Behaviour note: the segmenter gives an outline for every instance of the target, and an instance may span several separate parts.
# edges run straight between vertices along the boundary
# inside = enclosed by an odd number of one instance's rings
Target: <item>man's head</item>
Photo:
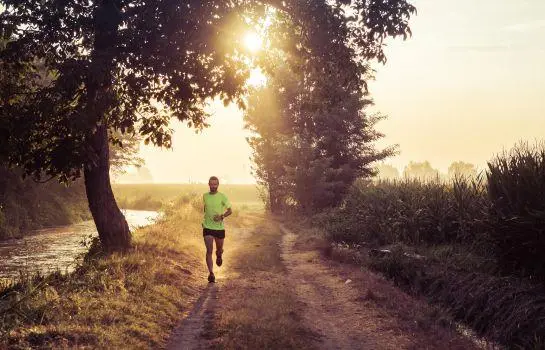
[[[209,184],[210,192],[213,193],[217,192],[217,191],[219,184],[219,179],[215,176],[211,176],[208,183]]]

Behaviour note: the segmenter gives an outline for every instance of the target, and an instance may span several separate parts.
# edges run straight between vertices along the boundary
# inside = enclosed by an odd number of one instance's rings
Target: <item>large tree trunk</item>
[[[106,115],[110,110],[115,101],[112,91],[112,73],[115,68],[114,58],[121,16],[114,0],[103,0],[98,6],[94,15],[95,39],[92,63],[87,78],[87,110],[90,126],[97,131],[89,135],[87,140],[89,147],[89,157],[84,169],[86,191],[90,210],[94,219],[102,246],[108,251],[122,250],[130,246],[131,237],[128,225],[116,202],[111,188],[109,172],[109,150],[108,127]]]
[[[128,225],[125,218],[118,207],[114,197],[110,182],[109,167],[109,147],[107,129],[105,126],[99,126],[96,132],[89,141],[97,157],[96,165],[92,166],[86,166],[84,171],[85,181],[85,186],[90,210],[97,228],[102,246],[109,251],[125,249],[130,246],[131,241],[131,237]]]

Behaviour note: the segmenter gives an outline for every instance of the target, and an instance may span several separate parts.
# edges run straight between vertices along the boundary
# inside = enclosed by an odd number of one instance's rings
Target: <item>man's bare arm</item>
[[[223,215],[222,213],[222,219],[231,215],[232,213],[232,209],[230,208],[229,207]]]

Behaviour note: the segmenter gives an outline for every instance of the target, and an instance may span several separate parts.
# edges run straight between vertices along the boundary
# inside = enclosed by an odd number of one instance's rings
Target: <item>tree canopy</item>
[[[383,135],[374,130],[374,125],[382,117],[369,115],[364,111],[372,102],[367,93],[367,80],[373,78],[368,60],[375,59],[385,61],[382,49],[383,36],[368,36],[361,38],[366,25],[348,20],[350,12],[357,18],[358,4],[353,2],[351,6],[332,6],[318,2],[310,2],[304,7],[294,7],[289,13],[294,15],[279,14],[275,16],[267,32],[272,50],[268,50],[262,60],[270,78],[264,88],[258,89],[250,95],[246,117],[247,127],[257,135],[249,139],[254,152],[255,172],[258,179],[268,190],[271,209],[276,212],[283,206],[295,206],[304,211],[315,211],[338,204],[353,181],[358,177],[367,177],[374,173],[371,163],[394,153],[393,146],[378,152],[372,143]],[[400,24],[398,35],[409,33],[408,26]]]
[[[239,57],[235,30],[240,30],[244,23],[240,9],[228,1],[83,1],[51,1],[4,1],[7,10],[0,15],[3,36],[8,39],[7,46],[0,54],[4,72],[2,94],[2,117],[10,126],[10,140],[17,150],[9,155],[12,161],[23,166],[27,172],[39,177],[43,174],[60,176],[67,179],[80,176],[82,165],[93,161],[93,152],[89,152],[86,142],[98,124],[103,123],[124,133],[138,132],[149,142],[162,146],[170,146],[169,118],[174,117],[196,127],[205,125],[205,114],[202,107],[208,97],[219,96],[229,102],[241,93],[247,72]],[[97,92],[102,94],[98,100],[94,96]]]
[[[198,128],[206,124],[203,107],[208,97],[219,96],[229,102],[242,94],[248,73],[240,43],[241,34],[270,6],[289,19],[292,27],[286,27],[284,35],[299,31],[302,35],[283,42],[280,35],[274,45],[291,54],[312,53],[303,69],[310,72],[318,63],[343,53],[335,49],[339,46],[350,46],[352,56],[336,57],[337,61],[353,61],[352,74],[367,74],[366,59],[386,60],[383,50],[385,37],[411,34],[407,20],[416,9],[405,0],[301,1],[197,1],[193,0],[177,1],[162,0],[150,2],[141,0],[64,1],[58,0],[33,1],[3,0],[6,9],[0,16],[2,36],[9,42],[0,54],[4,83],[1,97],[3,121],[10,115],[10,139],[17,150],[9,155],[12,161],[23,166],[27,172],[38,177],[44,174],[72,178],[80,176],[82,165],[94,160],[85,142],[99,122],[124,132],[138,132],[148,141],[161,146],[170,146],[169,118],[174,117]],[[96,88],[104,90],[98,102],[91,96]],[[93,109],[105,111],[92,117]],[[36,87],[35,80],[43,82]],[[328,69],[323,63],[320,69]]]
[[[128,228],[113,198],[108,171],[110,165],[108,141],[117,142],[113,129],[123,133],[139,133],[147,142],[166,147],[171,145],[169,122],[173,117],[197,129],[206,125],[206,115],[203,108],[209,98],[218,97],[226,102],[235,101],[242,105],[250,66],[241,42],[244,32],[261,20],[268,10],[274,11],[289,24],[281,29],[271,49],[283,51],[294,65],[308,92],[314,95],[312,109],[331,108],[336,104],[320,106],[319,95],[328,93],[328,88],[337,87],[332,93],[336,96],[341,94],[342,87],[355,103],[361,103],[356,95],[365,91],[365,78],[370,73],[366,62],[371,59],[386,61],[383,50],[385,37],[409,35],[408,19],[416,10],[405,0],[307,0],[303,1],[201,0],[93,0],[48,0],[38,1],[4,0],[5,9],[0,15],[0,35],[6,46],[0,49],[0,131],[7,161],[22,168],[26,174],[39,178],[45,175],[69,182],[84,174],[90,208],[102,241],[109,246],[127,246],[130,239]],[[268,72],[274,70],[275,62],[265,58],[258,63]],[[334,122],[314,112],[316,124]],[[320,76],[332,79],[329,86],[320,85]],[[324,138],[313,137],[307,142],[329,142]],[[301,127],[304,118],[295,123]]]
[[[394,180],[399,178],[400,177],[399,170],[395,167],[391,165],[383,163],[379,163],[375,167],[377,171],[377,176],[379,179],[383,179]]]
[[[461,161],[457,161],[450,164],[448,171],[448,176],[451,178],[461,177],[472,178],[477,178],[477,169],[475,165],[471,163]]]
[[[439,171],[431,166],[430,161],[419,162],[415,162],[411,161],[405,168],[403,172],[403,177],[408,178],[416,178],[422,180],[433,180],[439,178]]]

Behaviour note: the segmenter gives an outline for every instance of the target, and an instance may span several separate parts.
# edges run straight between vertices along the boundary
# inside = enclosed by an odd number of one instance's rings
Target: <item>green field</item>
[[[112,187],[117,201],[120,207],[126,209],[156,210],[182,196],[191,195],[200,195],[208,191],[208,184],[113,184]],[[234,207],[241,206],[256,208],[264,206],[259,196],[259,191],[257,185],[249,184],[221,184],[219,190],[227,195]]]

